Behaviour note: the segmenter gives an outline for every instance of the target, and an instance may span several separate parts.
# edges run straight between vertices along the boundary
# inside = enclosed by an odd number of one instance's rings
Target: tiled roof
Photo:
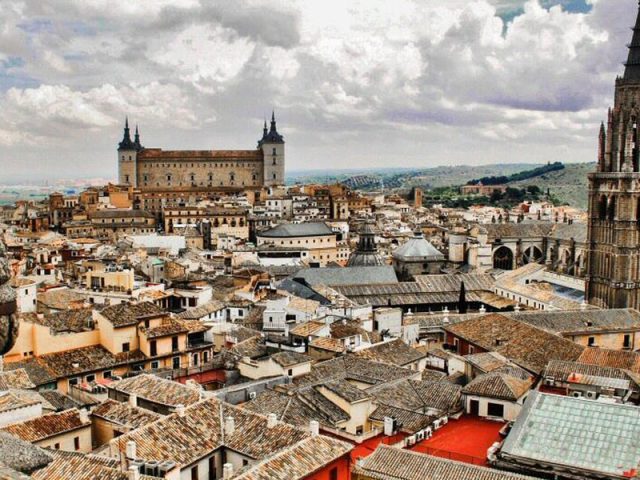
[[[212,397],[186,408],[183,416],[172,414],[113,440],[112,445],[122,452],[126,449],[126,441],[135,441],[137,448],[137,456],[144,460],[173,461],[180,466],[189,465],[214,450],[223,446],[256,460],[263,460],[306,439],[311,438],[311,448],[316,451],[316,455],[321,456],[324,450],[342,445],[340,441],[323,437],[312,437],[305,431],[288,424],[279,422],[273,427],[268,427],[266,416],[257,414],[245,409],[226,404]],[[225,417],[234,417],[234,433],[224,432],[224,421]]]
[[[265,356],[267,355],[268,351],[263,338],[259,336],[255,336],[234,345],[230,350],[232,353],[241,357],[247,357],[254,359]]]
[[[334,287],[340,285],[363,284],[386,284],[398,282],[395,271],[392,266],[377,266],[373,267],[346,267],[342,268],[336,267],[314,268],[308,268],[300,270],[293,275],[294,279],[303,279],[308,284],[314,286],[319,284]],[[321,290],[319,293],[324,294]]]
[[[528,392],[531,387],[531,382],[502,373],[486,373],[478,376],[463,388],[462,392],[467,395],[472,395],[500,399],[511,401],[516,401]]]
[[[362,350],[358,350],[355,354],[359,356],[373,360],[389,363],[400,366],[411,364],[421,359],[426,357],[426,355],[408,345],[401,339],[395,339],[393,340],[376,344]]]
[[[319,389],[325,388],[336,395],[350,403],[358,402],[364,400],[370,399],[371,395],[347,382],[341,381],[329,381],[315,387]]]
[[[149,374],[142,374],[110,383],[107,388],[128,394],[134,394],[143,399],[159,404],[171,406],[176,406],[181,404],[186,406],[198,402],[201,398],[201,392],[195,389],[174,381],[165,379]]]
[[[461,283],[464,282],[466,292],[477,291],[492,291],[496,279],[491,274],[433,274],[431,275],[419,275],[414,277],[416,282],[423,286],[423,291],[432,293],[453,292],[459,292],[461,287]]]
[[[137,324],[141,318],[148,317],[159,316],[163,314],[164,312],[161,308],[150,302],[143,302],[138,304],[128,303],[124,303],[107,307],[101,311],[101,314],[116,327],[119,327]]]
[[[95,345],[43,355],[37,358],[38,362],[45,366],[45,368],[57,378],[66,377],[113,367],[118,365],[122,365],[132,361],[144,360],[144,356],[138,351],[133,351],[115,355],[100,345]]]
[[[390,417],[397,420],[400,430],[409,434],[413,434],[431,425],[437,418],[437,417],[424,414],[420,412],[404,409],[399,407],[382,404],[378,404],[376,410],[368,417],[372,420],[383,422],[385,417]]]
[[[534,478],[517,474],[476,466],[397,448],[384,445],[380,445],[372,454],[363,459],[361,463],[354,468],[354,472],[367,478],[378,480],[522,480]]]
[[[568,334],[582,332],[590,332],[640,330],[640,311],[633,309],[608,309],[599,310],[588,310],[550,311],[539,311],[508,313],[506,315],[539,328],[555,333]]]
[[[178,161],[183,160],[188,161],[192,161],[200,159],[207,160],[213,160],[224,161],[228,159],[239,159],[262,160],[263,156],[263,151],[258,149],[254,150],[165,150],[158,148],[146,148],[138,153],[138,160],[153,160],[160,161],[165,160]]]
[[[35,388],[35,384],[32,382],[24,368],[18,368],[18,369],[7,371],[0,371],[0,391],[11,389],[30,389]]]
[[[305,337],[312,336],[317,332],[323,329],[326,325],[325,323],[317,321],[310,321],[302,323],[293,326],[288,332],[293,335]]]
[[[576,375],[592,377],[596,377],[623,380],[631,380],[630,376],[625,370],[618,368],[597,365],[593,365],[575,362],[551,360],[544,371],[544,376],[552,377],[557,381],[561,381],[565,382]],[[575,378],[572,382],[580,383]]]
[[[312,347],[337,353],[342,353],[345,349],[343,344],[340,340],[336,338],[326,337],[319,337],[312,340],[309,345]]]
[[[524,368],[535,373],[540,373],[546,366],[549,361],[554,359],[565,360],[576,360],[585,348],[568,340],[499,314],[490,314],[445,327],[445,330],[485,350],[497,352]]]
[[[64,451],[60,450],[53,450],[49,452],[53,457],[53,461],[44,468],[33,473],[31,479],[36,480],[129,480],[128,472],[122,472],[119,462],[113,459],[109,459],[95,455]],[[145,475],[140,475],[138,480],[157,480],[157,477],[153,477]]]
[[[525,461],[529,465],[553,465],[571,469],[577,477],[581,470],[605,478],[622,478],[630,476],[626,472],[635,471],[640,461],[640,445],[637,440],[640,435],[640,409],[635,405],[613,404],[579,398],[545,394],[534,390],[528,397],[522,410],[504,443],[500,455],[504,461],[514,462]]]
[[[52,460],[51,453],[36,446],[13,435],[0,431],[0,464],[24,473],[30,473],[37,469],[41,468],[48,464]]]
[[[62,411],[71,409],[76,408],[80,408],[81,404],[69,396],[64,394],[57,390],[43,390],[38,393],[57,411]]]
[[[25,360],[14,362],[5,363],[4,367],[5,372],[14,371],[18,369],[24,369],[32,383],[38,386],[47,384],[55,381],[57,377],[38,357],[33,357]]]
[[[41,315],[32,315],[26,316],[25,320],[41,325],[49,327],[54,334],[74,332],[75,333],[93,330],[95,328],[93,323],[92,316],[93,308],[77,308],[79,309],[64,310],[53,313]]]
[[[289,367],[295,365],[312,361],[312,359],[306,355],[294,352],[287,351],[284,351],[271,355],[271,359],[278,364],[283,367]]]
[[[124,426],[130,427],[135,429],[161,418],[160,415],[148,410],[141,408],[132,406],[127,403],[120,402],[109,399],[107,399],[92,410],[91,414],[105,419],[111,422]]]
[[[413,411],[420,412],[427,410],[436,410],[444,414],[452,413],[460,410],[461,386],[442,380],[431,381],[427,380],[406,380],[399,382],[392,382],[371,388],[366,391],[375,397],[375,402]]]
[[[221,310],[225,310],[225,304],[217,300],[213,300],[205,304],[194,308],[192,308],[178,314],[177,317],[182,319],[189,320],[189,319],[198,320],[203,317]]]
[[[308,437],[293,445],[280,451],[260,462],[247,468],[239,473],[234,478],[238,480],[296,480],[306,478],[311,474],[349,453],[354,448],[351,444],[322,436]]]
[[[5,413],[14,410],[27,407],[38,404],[38,402],[32,399],[26,399],[7,391],[8,392],[0,392],[0,413]]]
[[[67,288],[58,288],[38,293],[37,298],[38,303],[55,310],[65,310],[74,308],[74,304],[83,304],[85,301],[85,296]]]
[[[151,339],[181,334],[185,334],[188,332],[188,328],[181,322],[175,319],[167,317],[167,318],[162,319],[160,325],[148,328],[141,326],[138,327],[139,331],[145,335],[149,339]]]
[[[82,423],[80,417],[80,413],[77,409],[73,409],[58,413],[52,413],[1,428],[4,432],[8,433],[28,442],[35,442],[70,431],[85,427],[89,427],[91,423]]]
[[[291,223],[281,224],[268,230],[258,233],[256,236],[266,238],[279,238],[302,237],[336,235],[324,222],[310,222],[295,224]]]
[[[467,355],[464,357],[466,361],[484,373],[488,373],[501,367],[508,363],[508,360],[501,355],[495,352],[483,352],[481,353]]]
[[[629,351],[622,351],[597,348],[586,348],[576,361],[580,363],[609,367],[618,368],[629,370],[635,373],[640,373],[640,354]]]

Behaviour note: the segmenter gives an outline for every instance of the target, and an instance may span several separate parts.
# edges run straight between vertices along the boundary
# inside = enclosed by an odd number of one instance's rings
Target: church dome
[[[426,240],[421,232],[416,232],[414,236],[401,246],[396,249],[393,253],[393,258],[400,261],[409,262],[413,261],[417,262],[440,261],[444,260],[444,255],[429,242]]]
[[[376,230],[375,225],[372,221],[367,221],[359,228],[359,240],[357,249],[350,255],[347,266],[380,266],[385,265],[384,259],[382,257],[378,252],[375,240]]]

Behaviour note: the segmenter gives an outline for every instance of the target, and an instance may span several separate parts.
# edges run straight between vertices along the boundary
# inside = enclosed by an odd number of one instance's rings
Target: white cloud
[[[538,145],[542,161],[569,150],[571,159],[592,160],[598,123],[612,99],[613,81],[623,59],[637,5],[632,1],[596,1],[588,14],[569,13],[558,7],[544,8],[535,0],[330,0],[324,3],[310,0],[239,0],[234,3],[194,1],[59,0],[54,8],[47,2],[0,1],[0,134],[13,151],[32,151],[34,139],[55,142],[55,155],[65,159],[91,131],[95,139],[105,138],[95,157],[110,160],[123,115],[128,114],[144,124],[144,130],[159,147],[172,142],[207,147],[213,130],[217,147],[247,148],[260,132],[251,130],[274,105],[292,152],[290,164],[294,167],[321,165],[337,167],[350,163],[406,164],[410,162],[440,163],[470,155],[465,161],[486,161],[479,147],[494,161],[535,160],[531,145]],[[343,150],[328,162],[317,146],[335,143]],[[523,8],[523,13],[505,25],[498,13]],[[451,157],[442,154],[447,151],[459,152]],[[2,65],[13,58],[11,69]],[[95,160],[98,167],[108,162]]]

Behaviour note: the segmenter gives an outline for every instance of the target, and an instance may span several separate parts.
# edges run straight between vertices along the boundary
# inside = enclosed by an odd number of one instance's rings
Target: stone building
[[[638,308],[640,304],[640,150],[638,146],[638,117],[640,110],[640,13],[634,28],[624,75],[616,79],[615,87],[614,106],[609,109],[607,125],[602,124],[600,130],[597,170],[589,175],[589,227],[588,231],[589,255],[586,295],[589,303],[606,308]]]
[[[215,192],[238,192],[246,190],[259,190],[263,188],[284,184],[285,161],[284,138],[277,132],[275,116],[272,115],[270,129],[265,122],[262,136],[258,142],[257,148],[249,150],[163,150],[159,148],[145,148],[141,143],[139,132],[137,127],[132,141],[127,119],[125,125],[123,138],[118,147],[118,161],[119,183],[136,188],[144,202],[143,209],[156,212],[176,198],[180,200],[190,200],[195,196]]]
[[[421,231],[416,231],[413,238],[411,238],[392,253],[394,269],[399,278],[403,280],[408,280],[417,275],[432,274],[440,273],[445,261],[445,256],[429,242],[424,237]]]
[[[359,231],[359,235],[358,246],[350,256],[348,261],[347,266],[380,266],[385,264],[384,260],[378,251],[375,239],[376,232],[375,225],[373,222],[368,221],[363,223]]]

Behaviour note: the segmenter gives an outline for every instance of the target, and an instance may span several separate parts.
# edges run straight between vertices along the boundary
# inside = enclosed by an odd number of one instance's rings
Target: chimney
[[[268,428],[272,428],[276,426],[277,422],[277,418],[276,414],[271,413],[267,415],[267,426]]]
[[[184,417],[185,415],[185,406],[182,404],[177,404],[175,408],[175,414],[176,412],[179,417]]]
[[[319,434],[319,422],[314,420],[311,420],[309,426],[310,428],[310,432],[312,436],[318,436]]]
[[[140,471],[138,467],[134,466],[130,466],[128,470],[128,480],[139,480],[140,476]]]
[[[86,424],[86,423],[90,423],[89,414],[89,412],[85,409],[84,408],[79,410],[79,416],[81,423]]]
[[[134,393],[130,393],[128,398],[128,402],[130,406],[135,407],[137,407],[137,395]]]
[[[478,311],[483,314],[486,313],[486,308],[483,303]]]
[[[235,430],[235,422],[233,417],[229,416],[225,418],[224,427],[224,431],[225,435],[233,435],[233,434]]]
[[[126,458],[130,460],[135,460],[136,458],[136,443],[133,441],[128,441],[126,444]]]
[[[230,463],[225,463],[223,466],[223,479],[226,480],[231,479],[233,476],[233,465]]]

